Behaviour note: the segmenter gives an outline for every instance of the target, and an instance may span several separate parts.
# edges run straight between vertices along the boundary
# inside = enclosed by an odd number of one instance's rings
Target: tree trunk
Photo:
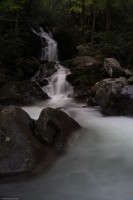
[[[91,43],[95,42],[94,41],[94,34],[95,30],[96,18],[96,1],[94,0],[93,5],[93,19],[92,28],[91,39]]]
[[[82,0],[82,7],[81,20],[81,27],[83,28],[85,24],[85,0]]]
[[[110,2],[109,1],[111,0],[107,0],[106,7],[106,31],[105,38],[106,42],[109,42],[110,26]]]

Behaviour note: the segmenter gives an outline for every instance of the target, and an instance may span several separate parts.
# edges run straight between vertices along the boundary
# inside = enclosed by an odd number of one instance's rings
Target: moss
[[[32,59],[25,59],[21,58],[17,60],[16,65],[17,70],[16,77],[21,78],[21,77],[24,78],[30,78],[34,75],[37,70],[38,70],[39,66],[38,62]]]

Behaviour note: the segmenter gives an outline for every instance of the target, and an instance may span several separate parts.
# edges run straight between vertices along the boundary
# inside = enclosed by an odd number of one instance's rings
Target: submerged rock
[[[37,101],[40,101],[45,100],[49,98],[47,94],[43,92],[43,91],[36,83],[29,81],[11,81],[2,86],[2,88],[0,90],[0,105],[20,105],[20,106],[33,104],[34,103]]]
[[[119,63],[118,61],[113,58],[108,58],[104,59],[104,67],[109,76],[113,78],[116,78],[121,76],[123,72],[122,68]]]
[[[43,109],[38,120],[36,122],[36,126],[38,134],[38,137],[42,139],[41,140],[49,144],[54,147],[55,150],[59,151],[63,149],[70,134],[80,128],[80,125],[74,120],[70,117],[64,112],[60,110],[48,107],[48,108]]]
[[[27,113],[20,108],[12,106],[6,107],[2,106],[4,107],[0,107],[0,176],[7,175],[14,175],[14,174],[30,172],[35,166],[36,164],[39,160],[40,151],[41,147],[39,143],[33,135],[34,131],[33,121],[32,120]]]

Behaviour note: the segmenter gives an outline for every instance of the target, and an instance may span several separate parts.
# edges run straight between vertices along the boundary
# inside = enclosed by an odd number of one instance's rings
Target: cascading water
[[[49,62],[52,61],[57,62],[58,60],[57,42],[52,38],[52,34],[53,33],[49,32],[48,33],[44,31],[42,27],[40,27],[38,32],[33,29],[33,32],[40,37],[42,44],[41,55],[40,59],[43,61],[44,60],[48,60]],[[45,44],[46,41],[46,46]]]
[[[57,71],[53,76],[49,78],[49,84],[42,89],[51,97],[51,101],[48,103],[53,104],[53,103],[58,106],[62,106],[66,104],[71,100],[70,96],[72,95],[73,91],[73,89],[71,85],[66,81],[66,77],[70,72],[69,70],[58,64],[57,67]]]
[[[28,181],[21,178],[20,177],[19,182],[0,182],[0,196],[11,197],[7,199],[34,200],[76,200],[133,200],[133,125],[133,119],[126,117],[107,117],[103,116],[94,108],[83,107],[83,105],[73,101],[61,108],[77,121],[83,128],[77,134],[70,143],[67,149],[67,152],[56,161],[47,172],[43,172],[40,176],[28,177]],[[70,92],[70,89],[68,85],[65,81],[66,74],[69,73],[65,68],[57,64],[58,71],[49,80],[49,86],[46,88],[49,94],[52,98],[58,97],[52,104],[51,100],[43,102],[42,107],[37,105],[32,107],[27,107],[23,108],[32,118],[37,119],[39,116],[42,109],[50,105],[52,107],[57,107],[58,101],[63,100],[63,94],[67,98]],[[6,199],[5,197],[0,199]],[[67,123],[66,128],[67,130]]]
[[[58,105],[63,105],[67,103],[67,102],[71,100],[69,97],[72,95],[73,89],[72,91],[72,86],[66,81],[66,77],[69,73],[70,75],[70,71],[59,64],[58,58],[58,54],[57,43],[52,37],[52,36],[51,32],[48,33],[43,30],[43,28],[39,28],[39,30],[37,33],[34,29],[33,32],[39,36],[40,36],[42,43],[42,53],[41,60],[55,61],[55,67],[57,68],[57,72],[51,77],[49,79],[49,84],[43,88],[44,92],[46,92],[51,98],[51,102],[49,103],[54,103]],[[44,43],[44,39],[46,42],[46,47],[44,47],[45,41]]]

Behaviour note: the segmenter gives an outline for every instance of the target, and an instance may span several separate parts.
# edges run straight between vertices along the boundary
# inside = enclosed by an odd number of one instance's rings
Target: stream
[[[6,197],[10,199],[23,200],[133,200],[133,124],[133,119],[126,117],[105,117],[98,111],[98,107],[86,107],[84,102],[76,102],[71,96],[73,88],[71,86],[66,80],[66,75],[71,72],[58,64],[58,71],[49,80],[49,85],[42,89],[47,92],[51,98],[50,100],[40,103],[30,107],[22,107],[32,118],[37,119],[42,109],[48,106],[61,109],[77,121],[82,126],[81,130],[77,132],[70,138],[67,149],[64,155],[60,156],[48,170],[43,172],[37,176],[28,179],[19,179],[19,181],[0,181],[0,193],[2,197]],[[41,38],[43,35],[43,31],[41,28]]]
[[[43,173],[39,176],[25,181],[24,180],[11,183],[7,183],[5,182],[0,184],[0,195],[11,197],[15,197],[21,200],[69,200],[133,200],[133,134],[133,119],[125,117],[104,117],[98,112],[96,108],[89,108],[83,107],[83,104],[79,104],[71,101],[62,109],[80,123],[83,129],[77,133],[76,133],[74,137],[70,139],[66,154],[60,157],[48,171]],[[32,117],[37,118],[43,107],[36,106],[34,107],[30,107],[24,108]],[[53,106],[55,108],[55,102]]]

